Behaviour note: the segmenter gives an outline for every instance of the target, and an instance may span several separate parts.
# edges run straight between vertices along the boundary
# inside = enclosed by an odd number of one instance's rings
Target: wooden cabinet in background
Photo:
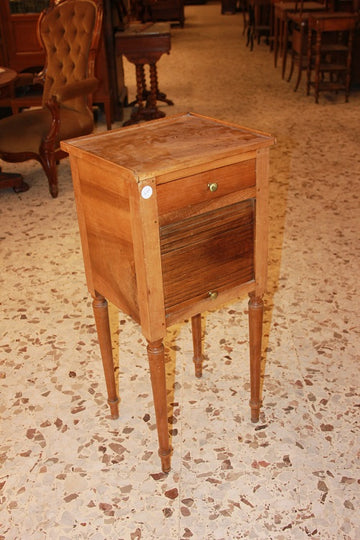
[[[184,0],[144,0],[136,2],[137,6],[136,9],[140,19],[144,22],[149,21],[155,22],[160,21],[178,22],[182,28],[184,25],[185,18],[184,11]]]
[[[184,14],[184,7],[183,0],[159,0],[153,4],[152,9],[152,13],[153,21],[178,21],[183,28],[185,19]]]

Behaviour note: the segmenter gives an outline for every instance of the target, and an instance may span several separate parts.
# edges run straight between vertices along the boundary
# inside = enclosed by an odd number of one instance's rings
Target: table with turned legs
[[[168,326],[190,317],[192,325],[195,371],[197,378],[202,376],[201,312],[219,307],[246,294],[250,295],[249,306],[250,378],[251,386],[250,404],[252,421],[258,421],[261,403],[260,390],[260,372],[263,302],[267,274],[268,186],[269,149],[275,139],[270,135],[192,113],[186,113],[60,143],[70,158],[88,288],[93,297],[93,305],[108,394],[111,415],[116,418],[119,413],[114,371],[107,300],[129,315],[139,324],[148,344],[147,349],[155,410],[162,470],[169,472],[171,451],[168,429],[164,351],[163,341]]]
[[[142,121],[146,121],[163,117],[165,116],[165,112],[158,109],[157,102],[160,101],[164,102],[168,105],[173,105],[173,102],[167,98],[165,94],[159,90],[157,64],[163,54],[169,54],[171,46],[171,37],[170,24],[164,22],[160,23],[136,23],[130,24],[126,30],[115,33],[115,40],[116,54],[125,56],[127,60],[135,65],[136,83],[136,99],[134,103],[135,106],[130,118],[124,125],[130,125]],[[147,88],[145,69],[146,64],[149,69],[149,76],[150,84]]]

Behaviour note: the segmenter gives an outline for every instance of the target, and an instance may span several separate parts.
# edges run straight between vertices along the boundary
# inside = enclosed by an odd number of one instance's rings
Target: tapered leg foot
[[[165,363],[164,348],[162,340],[153,342],[149,342],[147,348],[153,396],[158,436],[159,444],[159,454],[161,461],[162,471],[167,474],[170,470],[171,466],[170,462],[172,449],[170,445],[168,429],[167,401],[166,384]]]
[[[250,397],[251,419],[252,422],[258,422],[260,409],[261,405],[260,392],[261,357],[262,326],[263,324],[263,312],[264,306],[262,298],[255,296],[255,293],[251,293],[249,303],[249,331],[250,353],[250,380],[251,392]]]
[[[194,354],[193,358],[195,369],[195,375],[198,379],[202,377],[202,366],[203,358],[202,351],[201,328],[201,314],[196,314],[198,315],[193,316],[191,320],[192,326],[192,330],[193,348]]]
[[[161,462],[161,466],[162,472],[166,473],[166,474],[170,472],[171,468],[171,461],[172,449],[170,448],[171,449],[167,450],[165,454],[164,454],[159,450],[158,454],[160,458]]]
[[[119,400],[117,394],[112,349],[111,337],[107,301],[103,296],[96,294],[93,299],[93,308],[102,360],[108,396],[108,402],[110,409],[111,416],[114,420],[119,417]]]

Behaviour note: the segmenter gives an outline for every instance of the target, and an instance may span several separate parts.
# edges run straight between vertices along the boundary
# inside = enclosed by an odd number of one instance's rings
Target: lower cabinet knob
[[[208,187],[210,191],[211,192],[215,192],[218,188],[218,184],[214,182],[212,183],[208,183]]]
[[[209,290],[208,295],[211,300],[215,300],[218,296],[218,292],[216,291],[210,291]]]

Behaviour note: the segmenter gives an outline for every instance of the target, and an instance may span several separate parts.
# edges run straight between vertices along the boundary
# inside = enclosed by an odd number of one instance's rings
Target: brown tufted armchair
[[[91,96],[97,85],[97,80],[93,77],[95,57],[101,31],[102,13],[102,0],[50,0],[50,7],[43,11],[39,17],[37,30],[39,39],[46,53],[45,65],[41,77],[44,85],[42,107],[38,109],[29,109],[4,119],[0,121],[0,158],[8,162],[19,162],[34,159],[40,162],[47,176],[51,195],[55,198],[58,194],[57,162],[68,155],[60,147],[60,141],[91,133],[93,129],[93,115],[90,108]]]

